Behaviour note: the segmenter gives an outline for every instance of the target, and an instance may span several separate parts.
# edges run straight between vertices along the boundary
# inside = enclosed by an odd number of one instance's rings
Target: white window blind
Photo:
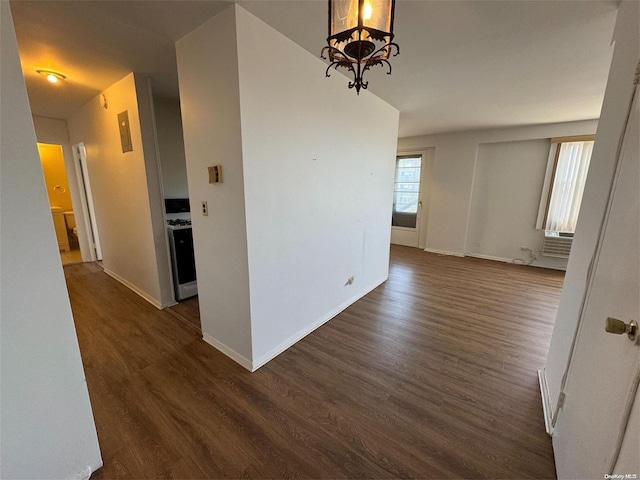
[[[545,230],[574,233],[578,217],[594,143],[592,140],[582,142],[566,142],[559,145],[560,150],[558,155],[548,208],[546,217]]]

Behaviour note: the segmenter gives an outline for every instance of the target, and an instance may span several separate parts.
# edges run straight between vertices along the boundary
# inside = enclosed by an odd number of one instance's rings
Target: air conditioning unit
[[[573,233],[569,233],[550,231],[545,231],[545,236],[541,253],[541,255],[549,257],[568,258],[570,253],[573,239]]]

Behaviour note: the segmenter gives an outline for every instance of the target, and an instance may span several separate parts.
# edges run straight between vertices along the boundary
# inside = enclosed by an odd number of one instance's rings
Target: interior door
[[[566,396],[553,433],[553,442],[559,478],[604,479],[608,475],[621,475],[620,479],[637,479],[640,474],[638,383],[640,379],[640,349],[638,337],[633,341],[625,334],[617,335],[605,332],[605,322],[608,316],[627,322],[640,320],[640,206],[639,185],[640,181],[639,122],[638,117],[639,101],[637,92],[624,137],[606,221],[595,261],[591,284],[586,299],[575,351],[565,391]]]
[[[90,261],[102,260],[102,255],[97,226],[92,194],[91,185],[89,177],[85,146],[82,142],[73,146],[73,154],[78,176],[78,182],[80,186],[81,198],[84,205],[83,210],[85,214],[85,225],[88,225],[87,234],[90,247]]]

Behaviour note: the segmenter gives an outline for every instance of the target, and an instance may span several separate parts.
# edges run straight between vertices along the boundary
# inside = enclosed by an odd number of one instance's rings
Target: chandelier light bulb
[[[66,76],[58,72],[53,71],[49,70],[37,70],[37,73],[41,75],[43,77],[49,82],[54,84],[60,82],[58,81],[63,80],[67,77]]]

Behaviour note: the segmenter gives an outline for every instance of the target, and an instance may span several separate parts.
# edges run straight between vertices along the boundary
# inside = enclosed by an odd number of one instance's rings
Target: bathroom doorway
[[[75,221],[74,208],[69,190],[69,184],[61,145],[38,143],[37,145],[42,166],[58,246],[63,265],[83,262],[79,244],[77,227]]]

